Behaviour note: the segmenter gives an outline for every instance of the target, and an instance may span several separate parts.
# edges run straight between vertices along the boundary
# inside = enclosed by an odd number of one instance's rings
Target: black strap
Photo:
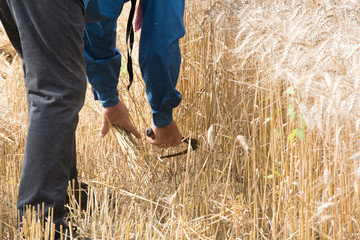
[[[134,34],[133,21],[135,13],[136,4],[136,0],[131,0],[131,7],[129,16],[127,24],[126,36],[127,52],[128,60],[127,64],[127,68],[129,76],[129,82],[130,82],[127,88],[129,89],[133,81],[133,75],[132,58],[131,56],[133,48],[134,38]],[[130,39],[130,43],[129,41]]]

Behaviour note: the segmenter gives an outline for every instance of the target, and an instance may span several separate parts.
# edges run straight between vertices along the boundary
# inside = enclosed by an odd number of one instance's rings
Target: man
[[[139,133],[129,120],[128,109],[119,101],[116,89],[120,66],[120,54],[115,47],[116,21],[126,0],[33,0],[0,0],[0,19],[10,40],[23,62],[29,118],[29,124],[18,195],[18,207],[20,221],[24,215],[25,206],[37,206],[45,203],[45,217],[50,208],[54,209],[54,221],[57,229],[63,224],[64,206],[68,181],[77,178],[75,142],[75,132],[78,121],[78,114],[84,102],[86,86],[86,73],[93,88],[96,99],[100,100],[104,108],[102,112],[102,126],[99,134],[102,138],[109,131],[109,122],[121,126],[139,138]],[[181,95],[175,90],[180,64],[180,53],[177,40],[184,34],[182,18],[184,7],[184,0],[177,1],[161,0],[143,0],[142,12],[144,19],[142,29],[139,60],[143,77],[146,83],[146,89],[153,116],[153,128],[156,138],[147,140],[151,143],[161,147],[175,146],[181,142],[181,135],[176,124],[172,118],[172,109],[180,103]],[[85,9],[87,22],[84,37],[85,17]]]
[[[149,142],[161,147],[177,146],[181,141],[181,135],[172,117],[172,110],[181,102],[181,95],[175,88],[177,81],[180,67],[181,57],[178,41],[186,32],[183,24],[184,0],[171,1],[165,0],[144,0],[142,4],[143,22],[140,41],[139,60],[142,75],[146,85],[146,91],[153,115],[153,128],[156,139],[147,138]],[[140,136],[130,124],[112,115],[114,113],[125,113],[120,115],[127,115],[127,110],[123,109],[123,105],[118,99],[117,86],[121,63],[121,56],[116,47],[116,25],[117,19],[121,12],[125,0],[115,0],[111,1],[99,0],[85,0],[86,15],[85,42],[85,56],[88,79],[92,86],[95,98],[101,101],[104,107],[103,114],[103,123],[99,136],[104,136],[107,132],[109,127],[105,116],[108,116],[111,123],[123,126],[136,136]]]

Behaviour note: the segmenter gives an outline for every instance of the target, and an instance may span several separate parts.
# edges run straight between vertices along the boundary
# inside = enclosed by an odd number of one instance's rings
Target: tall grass
[[[115,132],[103,139],[98,139],[97,132],[100,126],[99,105],[93,101],[90,91],[81,115],[77,136],[77,153],[81,180],[89,184],[92,197],[87,211],[82,212],[75,201],[71,200],[71,224],[77,226],[80,233],[106,239],[360,239],[360,163],[359,122],[360,52],[360,4],[356,1],[243,1],[188,0],[185,18],[187,34],[181,41],[183,61],[178,87],[183,94],[183,103],[175,110],[175,116],[184,135],[198,138],[202,144],[198,150],[185,156],[165,160],[156,157],[179,149],[163,151],[150,146],[143,141],[137,141],[138,155],[123,150]],[[0,43],[1,54],[0,109],[0,239],[13,239],[22,235],[16,231],[16,197],[26,130],[26,105],[19,58],[13,52],[3,33]],[[126,71],[122,71],[119,89],[122,98],[129,108],[135,125],[142,130],[151,122],[150,110],[147,104],[142,80],[137,79],[129,92],[125,90],[127,83]],[[37,239],[42,230],[35,219],[23,232],[28,239]],[[123,30],[126,23],[119,21],[119,50],[125,53]]]

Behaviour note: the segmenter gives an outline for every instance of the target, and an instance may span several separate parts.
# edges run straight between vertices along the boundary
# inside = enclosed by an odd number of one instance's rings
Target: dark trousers
[[[49,208],[54,208],[54,222],[61,224],[64,212],[64,204],[67,192],[67,186],[69,179],[77,179],[75,143],[75,132],[78,122],[78,114],[84,103],[86,87],[86,74],[83,54],[84,48],[83,42],[84,18],[84,9],[82,0],[0,0],[0,19],[10,40],[23,62],[29,118],[29,124],[21,175],[17,206],[20,211],[19,219],[22,219],[24,207],[28,205],[36,207],[40,204],[45,203],[45,218]]]

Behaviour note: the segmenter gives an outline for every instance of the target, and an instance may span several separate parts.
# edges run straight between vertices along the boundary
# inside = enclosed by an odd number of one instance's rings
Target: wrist
[[[116,89],[109,91],[97,91],[93,88],[94,99],[97,100],[99,100],[102,106],[105,107],[112,107],[118,104],[119,102],[119,97],[117,89]]]
[[[173,120],[173,111],[172,109],[170,110],[166,110],[157,112],[152,114],[153,118],[153,123],[156,127],[161,128],[166,127],[164,126],[170,125]]]

